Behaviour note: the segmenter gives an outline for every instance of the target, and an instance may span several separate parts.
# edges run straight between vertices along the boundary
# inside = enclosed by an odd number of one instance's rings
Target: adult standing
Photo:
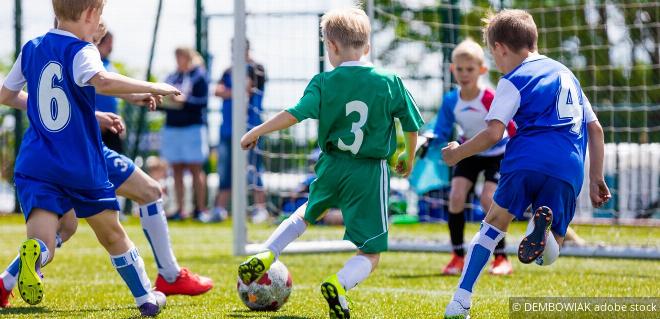
[[[183,93],[166,102],[166,122],[162,133],[161,156],[171,165],[173,173],[175,186],[175,197],[177,209],[170,219],[183,219],[190,215],[184,211],[184,186],[183,177],[185,171],[189,171],[192,176],[194,195],[194,206],[193,217],[197,218],[207,210],[206,203],[206,178],[203,165],[208,155],[208,147],[206,123],[206,113],[209,81],[200,54],[191,48],[180,47],[175,50],[177,70],[168,76],[166,82],[178,88]]]
[[[220,140],[218,149],[219,157],[218,163],[219,183],[219,190],[215,200],[215,207],[209,221],[218,221],[226,218],[229,199],[231,195],[231,156],[232,116],[233,107],[232,100],[232,85],[231,68],[227,68],[224,72],[215,89],[215,96],[222,98],[222,124],[220,128]],[[249,97],[249,103],[247,111],[247,130],[262,124],[261,114],[266,78],[265,70],[263,65],[253,60],[250,54],[250,45],[249,40],[246,44],[246,55]],[[261,177],[263,170],[263,160],[257,150],[253,149],[248,152],[248,188],[253,191],[255,205],[251,215],[253,222],[264,222],[269,216],[266,206],[266,198]]]

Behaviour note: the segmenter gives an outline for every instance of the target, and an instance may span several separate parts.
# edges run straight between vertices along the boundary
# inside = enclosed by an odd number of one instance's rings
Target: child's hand
[[[140,106],[145,106],[151,111],[155,111],[157,106],[162,100],[162,96],[158,95],[154,95],[149,93],[137,93],[129,95],[125,98],[129,103]]]
[[[405,178],[406,178],[410,175],[413,165],[414,160],[414,156],[410,157],[408,156],[407,152],[402,152],[399,156],[397,160],[397,163],[395,169],[396,173],[401,176]]]
[[[122,119],[119,115],[113,113],[107,112],[96,112],[95,115],[101,129],[104,130],[108,130],[115,134],[119,134],[123,132],[125,128]]]
[[[241,139],[240,145],[243,150],[247,150],[251,149],[255,147],[259,137],[251,132],[247,132]]]
[[[160,95],[164,96],[175,95],[180,95],[181,93],[178,89],[173,86],[170,85],[165,83],[153,83],[152,86],[152,94]]]
[[[442,149],[442,157],[444,162],[449,166],[453,166],[457,164],[461,159],[457,151],[458,146],[459,148],[459,143],[455,141],[451,141],[453,142],[448,143],[448,145]]]
[[[607,202],[608,202],[611,197],[609,189],[604,180],[600,179],[602,180],[594,181],[590,182],[590,197],[592,204],[593,208],[598,208]]]

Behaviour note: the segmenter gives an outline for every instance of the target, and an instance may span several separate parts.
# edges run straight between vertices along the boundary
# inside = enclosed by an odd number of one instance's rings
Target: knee
[[[59,230],[59,234],[62,241],[62,242],[66,242],[67,241],[75,234],[77,230],[78,222],[77,218],[72,218],[71,220],[66,222],[67,223],[62,224]]]
[[[458,213],[464,209],[466,197],[467,194],[463,192],[456,190],[452,189],[450,192],[449,196],[449,200],[450,212]]]
[[[160,183],[153,179],[149,179],[147,184],[143,191],[142,198],[144,204],[145,202],[145,204],[154,202],[162,198],[162,189]]]
[[[113,227],[113,229],[104,232],[103,237],[99,236],[98,239],[102,246],[103,246],[107,249],[114,247],[128,239],[125,233],[121,227]]]

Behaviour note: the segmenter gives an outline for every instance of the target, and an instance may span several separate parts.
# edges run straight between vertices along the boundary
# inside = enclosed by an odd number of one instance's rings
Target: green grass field
[[[294,290],[288,303],[279,312],[252,312],[243,306],[236,293],[236,267],[243,258],[232,256],[231,224],[227,223],[208,225],[185,222],[171,224],[171,236],[179,263],[198,273],[213,277],[217,286],[208,294],[195,297],[176,296],[168,298],[168,305],[160,318],[323,318],[327,316],[326,304],[318,292],[320,280],[339,269],[350,254],[284,255],[281,259],[288,267],[294,279]],[[503,278],[483,274],[476,290],[472,311],[472,318],[504,318],[508,316],[508,296],[658,296],[660,289],[660,261],[573,258],[563,257],[552,267],[544,268],[514,262],[514,275]],[[0,310],[1,318],[130,318],[139,315],[128,290],[110,264],[108,256],[98,243],[88,226],[82,221],[76,236],[57,251],[54,262],[44,268],[46,298],[39,306],[29,306],[18,297],[12,299],[12,307]],[[353,318],[440,318],[459,278],[438,276],[440,269],[449,259],[449,254],[415,253],[387,253],[382,256],[379,268],[369,279],[350,292]],[[618,244],[636,243],[660,246],[660,229],[606,226],[575,226],[578,233],[589,241]],[[18,215],[0,217],[0,262],[4,265],[13,258],[25,233],[22,217]],[[393,226],[391,237],[448,239],[446,225]],[[132,218],[125,224],[130,236],[140,249],[152,280],[156,276],[155,262],[136,218]],[[342,230],[336,227],[314,227],[303,238],[340,238]],[[264,226],[252,226],[249,237],[254,240],[265,238],[273,228]],[[510,230],[511,238],[519,238],[523,231],[524,224],[514,224]],[[466,231],[466,238],[471,237],[478,227],[471,223]]]

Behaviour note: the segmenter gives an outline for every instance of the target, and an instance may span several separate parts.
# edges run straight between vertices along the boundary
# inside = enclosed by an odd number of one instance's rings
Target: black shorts
[[[455,166],[453,172],[453,177],[458,177],[458,176],[466,178],[475,184],[478,176],[481,171],[484,171],[484,176],[486,181],[489,181],[497,184],[499,180],[500,176],[499,172],[500,168],[500,163],[503,157],[503,155],[489,157],[485,156],[479,156],[475,155],[464,159]]]
[[[119,134],[116,134],[110,131],[106,131],[102,133],[102,140],[107,147],[116,152],[123,155],[124,151],[123,142]]]

